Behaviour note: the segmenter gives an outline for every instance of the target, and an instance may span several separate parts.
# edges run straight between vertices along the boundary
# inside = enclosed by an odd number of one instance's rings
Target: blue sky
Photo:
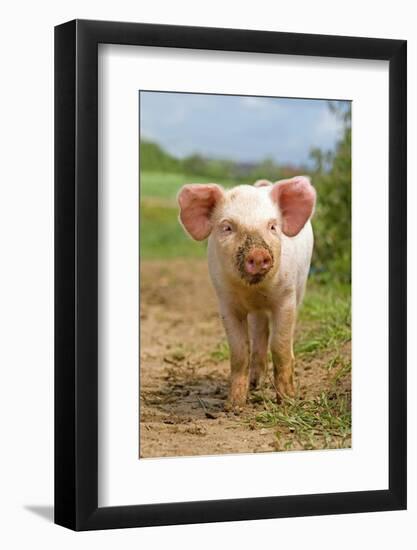
[[[342,123],[330,110],[326,100],[276,98],[157,92],[140,92],[140,128],[142,137],[157,142],[170,153],[180,158],[196,153],[215,158],[226,158],[242,162],[254,162],[270,157],[279,163],[304,164],[308,163],[310,150],[315,146],[325,150],[334,149],[338,139],[341,137]],[[346,109],[349,102],[342,102]]]

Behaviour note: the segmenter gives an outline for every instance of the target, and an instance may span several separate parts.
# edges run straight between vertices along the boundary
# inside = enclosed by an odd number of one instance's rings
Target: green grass
[[[140,221],[140,245],[141,259],[170,259],[180,257],[187,258],[189,257],[200,258],[205,257],[206,243],[200,243],[192,240],[184,231],[178,221],[178,208],[150,203],[145,199],[141,200]]]
[[[174,173],[167,173],[151,172],[141,171],[140,184],[141,197],[155,197],[159,198],[170,199],[174,202],[179,189],[185,184],[190,183],[214,183],[205,176],[192,176]],[[236,184],[229,180],[223,180],[214,182],[226,187],[230,187]]]
[[[308,400],[288,399],[283,403],[279,405],[271,401],[265,400],[264,404],[265,410],[256,415],[255,420],[261,427],[276,428],[276,450],[288,450],[292,448],[295,440],[303,449],[313,449],[331,447],[344,447],[347,440],[351,435],[351,409],[350,396],[347,394],[331,392],[322,392],[319,396]]]
[[[225,340],[218,343],[215,349],[211,352],[210,357],[211,359],[217,363],[224,361],[229,359],[230,354],[229,350],[229,346]]]
[[[170,259],[178,257],[187,258],[201,258],[205,256],[206,244],[196,242],[186,235],[178,220],[178,207],[176,203],[176,196],[181,186],[187,183],[208,183],[207,178],[196,176],[187,176],[179,174],[171,174],[152,172],[142,172],[140,184],[141,197],[140,212],[140,247],[142,259]],[[218,182],[227,187],[233,184],[232,182],[224,181]]]
[[[350,285],[315,284],[312,276],[307,287],[306,295],[300,311],[298,322],[303,325],[303,330],[297,339],[295,346],[295,355],[313,357],[322,351],[338,351],[340,347],[351,339],[351,302]]]

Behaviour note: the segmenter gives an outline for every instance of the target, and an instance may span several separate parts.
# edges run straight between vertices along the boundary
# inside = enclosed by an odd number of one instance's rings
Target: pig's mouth
[[[243,244],[239,247],[235,258],[235,262],[240,276],[248,285],[255,285],[263,281],[273,266],[274,262],[274,256],[271,248],[261,237],[248,235]],[[267,270],[263,270],[257,273],[249,273],[245,265],[248,255],[253,248],[262,249],[268,252],[271,259],[271,263]]]
[[[244,280],[250,285],[255,285],[259,283],[266,278],[266,274],[248,275],[248,274],[243,276]]]

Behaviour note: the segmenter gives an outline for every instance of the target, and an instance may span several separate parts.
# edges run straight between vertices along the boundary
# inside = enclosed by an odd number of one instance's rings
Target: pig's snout
[[[252,248],[247,255],[244,265],[245,270],[250,276],[257,275],[265,275],[271,269],[272,265],[272,258],[270,254],[266,249],[262,248]]]
[[[274,255],[272,250],[262,238],[257,236],[247,236],[244,242],[238,249],[236,259],[236,264],[241,278],[249,284],[252,285],[261,282],[270,271],[274,264]]]

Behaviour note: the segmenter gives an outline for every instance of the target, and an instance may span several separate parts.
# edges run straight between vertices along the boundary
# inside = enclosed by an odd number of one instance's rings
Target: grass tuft
[[[229,359],[230,356],[228,344],[224,341],[218,343],[216,347],[210,354],[211,359],[218,363]]]
[[[351,340],[351,304],[350,285],[325,286],[314,284],[314,279],[312,279],[313,284],[309,284],[299,317],[299,322],[303,327],[302,331],[297,335],[295,347],[296,356],[314,358],[319,352],[336,352],[335,356],[338,356],[338,352],[343,345]]]
[[[255,417],[258,426],[277,428],[276,435],[276,450],[288,450],[293,447],[294,438],[303,449],[318,449],[334,447],[346,447],[346,443],[351,435],[351,404],[350,393],[323,392],[318,396],[310,400],[286,399],[282,404],[278,405],[270,400],[264,399],[264,411],[258,413]]]

